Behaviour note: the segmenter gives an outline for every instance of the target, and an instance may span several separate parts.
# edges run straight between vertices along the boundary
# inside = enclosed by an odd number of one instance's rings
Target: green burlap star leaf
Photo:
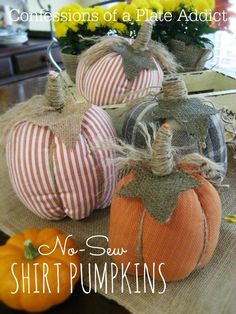
[[[156,66],[149,52],[147,51],[144,52],[135,50],[134,48],[127,43],[127,45],[114,45],[113,47],[113,51],[116,52],[121,55],[123,62],[124,70],[126,77],[129,81],[133,81],[133,79],[139,75],[142,70],[147,69],[156,69]]]
[[[160,100],[159,104],[154,111],[153,114],[157,119],[168,119],[173,118],[186,130],[188,134],[196,136],[201,143],[204,143],[207,135],[208,129],[208,116],[218,114],[216,109],[205,104],[203,100],[198,98],[189,98],[187,99],[165,100]]]
[[[136,169],[135,172],[135,180],[134,180],[125,186],[124,185],[119,193],[121,197],[141,198],[147,211],[156,219],[161,223],[167,222],[170,218],[176,206],[179,194],[183,191],[198,187],[201,183],[195,178],[180,171],[173,172],[172,174],[166,176],[160,177],[153,174],[149,171],[144,169]]]

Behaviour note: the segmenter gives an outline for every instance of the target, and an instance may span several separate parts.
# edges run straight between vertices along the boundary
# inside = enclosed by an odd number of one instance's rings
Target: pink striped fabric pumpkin
[[[151,39],[153,24],[149,21],[145,21],[140,30],[135,40],[121,37],[105,37],[98,43],[94,45],[82,54],[80,57],[76,75],[76,85],[81,95],[90,102],[98,106],[104,106],[122,103],[144,96],[151,92],[159,93],[162,87],[163,77],[163,67],[168,71],[176,71],[176,64],[173,57],[164,46],[158,43],[154,43]]]
[[[81,132],[75,146],[70,149],[66,148],[59,138],[55,137],[48,127],[43,127],[27,122],[20,122],[12,129],[6,149],[6,154],[10,177],[13,186],[16,193],[25,206],[41,217],[47,219],[58,220],[68,216],[74,219],[79,220],[89,216],[94,209],[107,207],[111,203],[111,199],[116,183],[116,175],[114,165],[107,160],[112,158],[112,152],[108,150],[103,150],[91,151],[91,147],[104,140],[114,138],[116,135],[110,118],[105,112],[96,106],[92,106],[84,115],[81,127]]]
[[[77,87],[80,93],[90,102],[98,106],[105,106],[120,103],[124,103],[131,100],[147,95],[147,93],[153,90],[153,87],[162,86],[163,78],[163,72],[159,64],[153,59],[156,65],[156,70],[142,70],[140,74],[131,82],[125,76],[122,58],[118,53],[113,52],[106,55],[98,60],[92,66],[88,67],[81,62],[79,62],[77,70],[76,81]]]

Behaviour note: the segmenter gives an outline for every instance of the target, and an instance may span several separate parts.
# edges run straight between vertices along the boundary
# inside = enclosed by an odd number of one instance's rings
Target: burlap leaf
[[[208,129],[208,116],[218,114],[216,109],[205,104],[203,100],[199,98],[188,98],[186,99],[182,99],[160,100],[159,105],[154,109],[153,115],[158,119],[168,119],[173,118],[186,130],[188,134],[196,136],[198,140],[202,143],[204,143],[207,135]]]
[[[156,66],[150,54],[150,52],[146,51],[145,52],[136,50],[131,46],[128,44],[126,45],[114,45],[113,47],[113,51],[116,52],[121,55],[123,63],[124,69],[125,74],[128,81],[133,81],[135,77],[139,75],[142,70],[147,69],[156,69]]]
[[[15,125],[22,122],[29,122],[42,127],[48,127],[56,137],[57,137],[65,144],[67,148],[71,148],[76,142],[81,132],[81,125],[84,113],[92,106],[86,102],[70,100],[72,101],[67,100],[65,105],[62,111],[55,111],[55,108],[50,107],[46,96],[36,95],[24,103],[17,104],[10,110],[0,117],[0,128],[4,131],[0,135],[0,142],[1,144],[0,149],[4,150],[5,144],[5,140],[11,129]]]
[[[162,177],[156,176],[147,170],[141,169],[136,169],[135,172],[135,179],[125,186],[123,186],[119,194],[122,197],[141,198],[147,211],[157,220],[161,223],[166,223],[170,218],[176,206],[179,194],[183,191],[198,187],[201,183],[195,178],[180,171],[173,172],[172,174]]]
[[[57,137],[65,144],[67,148],[73,147],[78,139],[81,132],[81,126],[83,118],[84,113],[88,110],[90,106],[85,102],[84,103],[80,102],[69,102],[65,104],[62,112],[52,111],[47,111],[47,109],[36,117],[31,117],[33,118],[28,117],[27,121],[43,127],[48,127],[56,137]]]

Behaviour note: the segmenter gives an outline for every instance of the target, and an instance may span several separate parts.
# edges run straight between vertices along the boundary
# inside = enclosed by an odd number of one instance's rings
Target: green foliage
[[[196,45],[203,48],[212,44],[210,40],[203,36],[215,32],[218,30],[211,27],[211,21],[200,21],[196,13],[192,12],[186,12],[187,18],[180,18],[180,13],[183,8],[182,8],[177,12],[172,12],[172,17],[171,21],[162,20],[156,21],[153,32],[152,39],[155,41],[160,41],[166,44],[172,39],[183,41],[187,45]],[[121,33],[117,30],[113,30],[108,27],[97,27],[95,31],[90,31],[88,28],[88,23],[81,24],[79,31],[76,32],[69,28],[65,37],[61,37],[58,39],[60,47],[62,48],[62,52],[76,55],[81,53],[85,50],[92,46],[94,42],[87,39],[81,39],[81,37],[87,38],[92,36],[117,35],[126,36],[132,38],[136,38],[141,25],[134,21],[126,22],[127,29],[125,33]],[[123,21],[118,19],[117,22],[124,23]]]
[[[152,39],[156,41],[161,41],[167,43],[172,39],[183,41],[187,45],[196,45],[200,47],[204,48],[208,45],[212,45],[210,40],[203,36],[212,33],[214,33],[218,30],[211,27],[211,21],[200,21],[196,13],[190,12],[186,12],[187,18],[180,18],[180,11],[178,12],[172,12],[172,19],[170,22],[166,21],[157,21],[154,28]],[[196,22],[195,20],[194,16],[196,18]]]
[[[187,45],[196,45],[203,48],[212,44],[211,40],[203,36],[214,33],[218,30],[211,27],[211,21],[200,21],[196,13],[192,12],[186,12],[187,18],[179,18],[181,10],[177,12],[172,12],[172,17],[171,21],[167,21],[164,19],[155,22],[152,38],[155,41],[162,42],[166,44],[172,39],[183,41]],[[139,24],[135,22],[130,22],[127,26],[128,31],[127,35],[132,38],[135,38],[140,28]],[[194,20],[196,16],[196,22]]]
[[[79,31],[75,32],[71,29],[68,29],[66,36],[58,38],[59,45],[61,48],[63,53],[73,54],[74,55],[78,55],[82,53],[85,50],[91,47],[94,43],[94,41],[90,40],[89,41],[89,37],[96,36],[104,36],[108,34],[109,30],[109,28],[98,28],[93,32],[88,30],[86,24],[85,24],[81,26]]]

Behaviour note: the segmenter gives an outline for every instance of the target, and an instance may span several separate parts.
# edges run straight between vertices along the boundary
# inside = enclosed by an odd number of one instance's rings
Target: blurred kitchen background
[[[0,0],[0,43],[4,41],[2,38],[7,38],[4,35],[6,24],[9,31],[17,32],[17,37],[9,37],[10,45],[0,45],[0,106],[4,103],[7,105],[26,99],[34,93],[40,92],[42,90],[40,78],[46,75],[49,70],[53,68],[48,58],[47,49],[51,41],[50,22],[33,21],[13,24],[9,16],[4,16],[4,8],[18,8],[20,11],[32,13],[43,13],[42,7],[46,10],[50,9],[55,14],[62,6],[76,2],[83,6],[88,6],[96,3],[100,4],[105,1],[93,0]],[[217,32],[210,37],[214,43],[214,56],[207,64],[208,68],[220,71],[226,74],[236,78],[236,0],[216,0],[217,6],[216,11],[228,10],[229,22],[218,25],[222,30]],[[59,48],[55,46],[51,51],[56,61],[62,66]],[[112,3],[105,6],[113,5],[116,1],[107,1]],[[24,42],[21,46],[16,40]]]

